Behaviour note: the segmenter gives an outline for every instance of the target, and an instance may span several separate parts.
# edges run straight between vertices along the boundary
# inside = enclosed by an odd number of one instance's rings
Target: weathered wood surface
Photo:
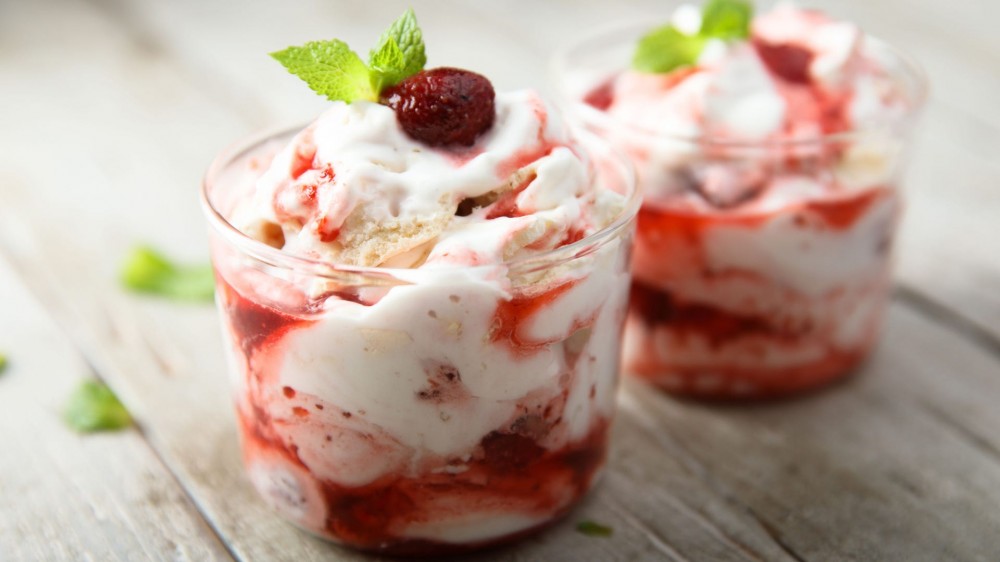
[[[60,421],[60,412],[67,397],[91,371],[66,338],[57,331],[38,304],[6,267],[0,267],[0,302],[4,310],[0,322],[0,348],[12,355],[8,369],[0,377],[0,435],[4,436],[0,460],[0,493],[3,509],[0,513],[0,560],[102,560],[127,562],[137,560],[229,560],[226,550],[179,485],[137,430],[80,437]]]
[[[159,302],[123,294],[116,280],[117,264],[130,246],[146,240],[183,259],[205,259],[205,241],[195,194],[201,174],[219,148],[257,128],[308,119],[324,106],[263,54],[306,39],[337,35],[364,48],[407,2],[344,2],[258,3],[134,0],[35,2],[11,0],[0,7],[0,253],[141,422],[145,432],[81,439],[60,432],[53,407],[34,411],[40,439],[12,436],[15,451],[44,439],[46,456],[0,456],[0,559],[79,559],[84,548],[96,560],[132,552],[132,559],[235,557],[246,560],[370,560],[308,536],[279,521],[259,502],[242,475],[215,311],[209,307]],[[614,461],[598,491],[566,522],[522,544],[477,556],[478,560],[996,560],[1000,547],[1000,301],[1000,255],[989,242],[1000,238],[1000,169],[992,155],[1000,145],[1000,86],[996,72],[1000,42],[975,11],[988,0],[948,3],[856,0],[828,5],[918,55],[937,84],[912,165],[910,208],[900,245],[902,290],[891,314],[886,341],[860,376],[824,393],[793,402],[745,407],[721,407],[672,400],[633,383],[627,384],[615,433]],[[621,18],[664,14],[667,8],[651,0],[628,4],[562,0],[549,3],[428,1],[418,5],[433,64],[480,68],[503,89],[544,83],[547,53],[584,29]],[[29,331],[8,311],[4,294],[3,330],[18,369],[0,383],[0,406],[22,402],[10,381],[22,380],[21,361],[37,361],[62,382],[79,377],[79,362],[71,348],[27,345]],[[580,518],[600,521],[616,528],[610,539],[586,538],[571,529]],[[8,482],[29,482],[45,492],[11,511]],[[166,503],[155,510],[133,500],[154,489]],[[68,482],[48,476],[71,464],[84,476]],[[121,501],[102,518],[91,517],[90,505]],[[24,428],[10,423],[12,408],[0,414],[6,436]],[[54,382],[43,390],[56,402],[69,391]],[[124,548],[98,538],[121,532]],[[52,497],[66,497],[63,508],[47,506]],[[525,25],[526,10],[545,25]],[[104,490],[100,474],[121,486]],[[29,521],[61,522],[49,528]]]

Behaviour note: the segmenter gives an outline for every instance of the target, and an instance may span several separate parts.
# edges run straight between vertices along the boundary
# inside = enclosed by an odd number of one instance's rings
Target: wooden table
[[[0,380],[0,560],[365,560],[369,557],[325,544],[282,522],[258,500],[242,473],[215,309],[126,295],[116,277],[123,255],[138,242],[149,242],[184,260],[207,260],[205,232],[196,197],[200,178],[210,159],[225,145],[259,128],[307,120],[325,105],[265,54],[308,39],[338,36],[364,50],[408,2],[333,1],[274,2],[118,0],[54,1],[3,0],[0,7],[0,344],[12,363]],[[847,383],[801,400],[754,406],[721,406],[678,401],[629,382],[622,391],[611,468],[598,490],[567,521],[516,546],[482,554],[478,560],[1000,560],[1000,176],[1000,42],[992,0],[902,0],[831,2],[830,8],[917,55],[935,84],[909,175],[910,200],[900,247],[899,275],[885,340],[861,374]],[[561,0],[548,2],[426,1],[418,6],[432,64],[472,67],[493,78],[499,89],[545,85],[547,55],[583,30],[620,18],[664,19],[668,6],[657,0],[621,3]],[[81,378],[95,375],[108,381],[140,422],[136,430],[80,437],[62,425],[58,409]],[[613,526],[612,538],[587,537],[574,531],[574,523],[585,518]]]

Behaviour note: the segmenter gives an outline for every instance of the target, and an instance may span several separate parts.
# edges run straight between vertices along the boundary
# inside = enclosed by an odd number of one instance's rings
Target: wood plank
[[[623,560],[659,555],[681,559],[777,559],[781,554],[806,559],[841,551],[846,559],[878,554],[915,560],[942,557],[976,560],[1000,547],[996,533],[1000,518],[993,508],[1000,500],[1000,441],[991,430],[1000,420],[994,401],[1000,394],[1000,364],[995,357],[904,308],[895,307],[886,344],[862,377],[808,400],[757,407],[720,407],[674,401],[630,384],[616,433],[616,456],[603,486],[577,517],[607,522],[619,531],[611,541],[588,540],[573,533],[571,520],[541,537],[493,556],[557,559]],[[100,330],[100,326],[74,315],[65,317],[84,337],[97,339],[95,355],[103,369],[132,390],[145,419],[206,512],[243,557],[281,560],[320,559],[334,552],[344,560],[361,559],[306,536],[279,521],[261,505],[243,478],[222,375],[224,368],[215,320],[198,309],[134,302],[130,312],[116,288],[85,277],[67,287],[37,258],[19,257],[23,275],[65,297],[48,299],[65,313],[68,292],[85,288],[101,303],[93,306],[114,318],[134,315],[134,327],[157,348],[156,337],[171,342],[178,356],[200,358],[178,374],[136,376],[162,369],[146,351]],[[162,405],[186,403],[187,423],[179,423]],[[57,263],[65,256],[43,246],[39,250],[47,263]],[[156,335],[143,334],[146,325],[161,326]]]
[[[988,333],[994,340],[1000,342],[1000,298],[995,289],[1000,283],[1000,252],[996,251],[995,241],[1000,239],[1000,191],[996,188],[1000,177],[1000,162],[984,153],[990,147],[1000,151],[1000,130],[965,120],[937,106],[927,113],[921,137],[913,154],[908,186],[909,198],[901,234],[899,272],[900,278],[926,298],[952,309],[973,322],[978,330]]]
[[[375,8],[356,3],[230,9],[226,3],[96,3],[96,7],[68,3],[52,14],[44,4],[6,5],[0,24],[0,90],[20,111],[5,115],[0,134],[0,243],[19,271],[146,424],[150,440],[240,558],[274,560],[369,559],[310,538],[278,520],[257,500],[241,472],[214,310],[123,296],[115,280],[117,260],[135,240],[150,239],[181,258],[204,258],[204,237],[193,192],[209,155],[252,127],[311,116],[319,106],[266,57],[242,65],[243,56],[326,34],[348,19],[353,23],[345,37],[364,46],[404,4]],[[904,309],[896,309],[884,349],[865,377],[807,401],[756,408],[729,409],[676,402],[631,385],[615,435],[617,455],[602,487],[577,514],[548,533],[480,559],[554,560],[723,559],[873,558],[875,553],[975,560],[995,550],[996,465],[990,458],[997,363],[983,352]],[[428,32],[445,46],[442,63],[484,68],[505,87],[536,81],[544,70],[544,47],[616,12],[605,3],[584,4],[578,21],[537,13],[560,31],[535,35],[515,17],[504,19],[480,4],[428,3]],[[612,539],[585,538],[571,529],[583,517],[611,524],[617,531]],[[923,204],[924,221],[941,221],[935,207],[951,201],[942,191],[941,200]],[[965,233],[947,233],[928,259],[956,253],[946,244]],[[46,45],[34,20],[64,37],[59,47]],[[977,172],[941,168],[938,181],[948,182]],[[954,370],[948,361],[961,361],[960,372],[945,381],[938,372]],[[475,39],[483,50],[458,49]],[[52,153],[59,156],[59,175],[52,172]],[[973,203],[948,203],[967,210]],[[979,166],[983,178],[996,177]]]
[[[802,400],[742,406],[676,402],[634,384],[628,386],[623,414],[636,417],[647,436],[675,455],[736,509],[748,512],[795,558],[810,560],[992,560],[1000,549],[1000,514],[994,506],[1000,505],[1000,439],[995,432],[1000,416],[994,404],[1000,393],[1000,364],[996,355],[946,330],[904,306],[895,305],[891,314],[887,336],[873,360],[851,381]]]
[[[80,436],[67,427],[60,418],[63,402],[90,371],[69,342],[50,322],[40,306],[14,278],[13,272],[0,260],[0,297],[4,310],[0,324],[0,347],[9,355],[10,367],[0,377],[0,432],[4,437],[4,451],[0,458],[0,497],[4,497],[4,508],[0,514],[0,560],[231,560],[226,550],[192,504],[185,493],[136,430]]]

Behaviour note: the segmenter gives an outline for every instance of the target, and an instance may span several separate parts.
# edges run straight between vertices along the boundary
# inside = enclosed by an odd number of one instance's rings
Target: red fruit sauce
[[[288,423],[315,423],[324,411],[337,411],[335,406],[286,386],[277,387],[275,373],[263,371],[279,364],[282,338],[293,330],[306,327],[310,321],[249,300],[221,279],[222,300],[232,331],[247,359],[248,379],[238,410],[244,458],[249,467],[257,459],[282,459],[312,480],[313,486],[321,491],[322,511],[326,514],[322,528],[308,529],[339,543],[391,555],[426,556],[464,552],[511,541],[536,531],[563,516],[589,491],[606,460],[609,423],[598,417],[584,437],[552,451],[539,443],[561,424],[567,389],[534,414],[528,414],[485,435],[459,472],[388,473],[363,486],[346,486],[315,476],[299,456],[299,446],[284,439],[278,429]],[[532,528],[478,542],[455,544],[406,537],[395,533],[413,523],[433,522],[454,515],[455,505],[494,511],[499,515],[513,513],[538,517],[542,522]],[[547,343],[530,341],[519,335],[521,325],[574,285],[570,282],[535,296],[523,296],[497,304],[495,341],[512,347],[516,354],[532,353]],[[460,374],[448,365],[438,365],[438,376],[420,399],[433,400],[444,397],[449,385],[460,384]],[[322,418],[322,429],[331,434],[340,431],[335,421],[353,422],[350,411]],[[291,417],[277,418],[269,400],[296,400]],[[308,502],[306,493],[291,501]],[[446,503],[452,509],[440,512]],[[461,392],[451,396],[462,399]],[[313,416],[307,407],[317,410]]]
[[[655,283],[655,275],[643,268],[657,265],[636,262],[636,279],[633,283],[629,303],[631,351],[626,354],[626,370],[663,387],[673,393],[709,398],[772,398],[794,394],[829,383],[846,375],[868,355],[876,338],[875,328],[862,344],[847,349],[836,345],[829,327],[818,327],[808,319],[793,323],[776,310],[773,315],[764,313],[737,313],[703,301],[688,301],[683,294],[674,293]],[[772,289],[774,281],[753,272],[712,272],[702,261],[703,241],[710,230],[725,225],[756,229],[781,214],[795,214],[795,223],[819,220],[833,231],[848,231],[879,201],[893,194],[886,188],[875,188],[853,194],[808,201],[769,213],[703,213],[645,205],[640,209],[637,235],[647,254],[667,262],[679,259],[690,260],[671,267],[667,275],[700,276],[707,283],[722,275],[741,276],[765,291]],[[728,346],[737,346],[744,350],[758,347],[761,358],[759,366],[747,361],[728,363],[722,358],[712,365],[686,363],[683,355],[689,342],[701,342],[720,353]],[[766,346],[772,353],[784,350],[792,352],[803,346],[816,347],[827,349],[815,360],[783,367],[770,366],[764,358]],[[796,296],[798,303],[807,306],[832,306],[825,299],[842,298],[840,293],[823,297]],[[665,331],[670,335],[668,348],[660,349],[666,343],[654,334]],[[887,282],[872,286],[871,291],[887,291]],[[872,252],[882,252],[886,249],[873,241]],[[690,254],[683,258],[672,253],[684,248]],[[709,386],[698,381],[709,376],[713,379]]]
[[[767,67],[777,76],[789,82],[800,84],[806,84],[810,82],[809,67],[813,59],[813,53],[806,48],[792,44],[772,44],[756,39],[753,43],[760,57]]]

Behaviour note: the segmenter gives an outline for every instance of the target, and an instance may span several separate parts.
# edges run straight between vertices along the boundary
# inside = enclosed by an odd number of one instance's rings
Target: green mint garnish
[[[640,39],[633,57],[632,65],[635,70],[652,73],[666,73],[682,67],[695,64],[708,40],[717,39],[728,41],[743,39],[749,36],[749,29],[753,11],[752,4],[746,0],[709,0],[703,8],[701,25],[699,31],[693,35],[686,34],[671,23],[652,30]]]
[[[668,25],[655,29],[640,39],[633,60],[633,68],[642,72],[655,73],[666,73],[681,67],[694,64],[702,50],[705,40],[698,35],[691,36],[685,34],[672,25]]]
[[[5,354],[1,353],[0,354],[0,373],[3,373],[6,369],[8,365],[8,360]]]
[[[212,300],[214,293],[214,276],[210,265],[184,266],[175,264],[151,248],[139,247],[134,249],[126,262],[122,272],[122,282],[127,288],[137,291],[182,300]]]
[[[412,9],[408,9],[381,35],[377,47],[370,52],[367,64],[341,40],[313,41],[297,47],[293,46],[270,54],[291,73],[302,79],[314,91],[332,101],[378,101],[382,89],[397,84],[406,78],[422,70],[427,61],[421,32]]]
[[[422,33],[412,9],[408,9],[403,15],[394,22],[382,35],[379,40],[378,47],[370,52],[369,59],[369,67],[383,75],[383,88],[397,84],[406,78],[420,72],[426,64],[426,56]]]
[[[749,36],[753,8],[749,1],[741,0],[709,0],[703,9],[700,33],[702,36],[727,40],[743,39]]]
[[[371,70],[371,74],[375,79],[376,83],[373,88],[376,92],[380,92],[382,88],[396,84],[404,78],[405,56],[395,39],[390,37],[384,42],[378,50],[371,53],[368,64]]]
[[[377,100],[377,93],[372,82],[372,75],[365,63],[344,42],[337,40],[313,41],[298,47],[289,47],[279,52],[271,53],[272,57],[279,61],[288,71],[302,79],[315,92],[333,101]]]
[[[71,396],[63,413],[64,420],[71,428],[82,433],[120,429],[131,425],[132,419],[129,413],[109,388],[103,383],[91,380],[83,382]]]
[[[595,537],[610,537],[613,533],[613,528],[591,521],[582,521],[577,524],[576,529],[579,532],[585,535]]]

